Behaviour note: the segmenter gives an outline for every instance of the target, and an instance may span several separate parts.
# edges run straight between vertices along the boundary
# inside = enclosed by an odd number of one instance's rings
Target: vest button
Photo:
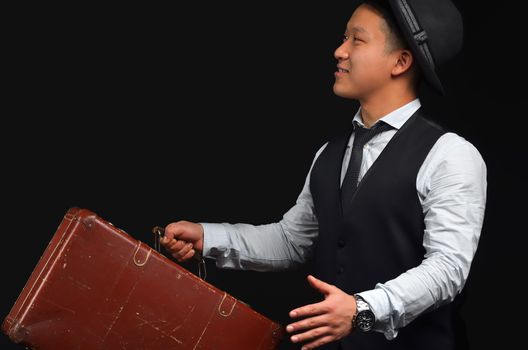
[[[343,239],[339,239],[338,243],[338,247],[339,247],[341,248],[345,246],[345,241]]]
[[[342,266],[340,266],[337,271],[339,273],[337,274],[342,274],[344,271],[344,267]]]

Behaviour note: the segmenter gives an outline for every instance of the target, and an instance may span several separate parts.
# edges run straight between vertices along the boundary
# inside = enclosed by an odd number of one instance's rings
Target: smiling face
[[[367,4],[362,4],[356,9],[348,22],[343,42],[336,50],[334,55],[338,62],[338,69],[335,75],[335,81],[333,89],[335,94],[342,97],[361,100],[381,91],[394,81],[394,68],[398,61],[399,49],[394,48],[390,30],[387,23],[378,10]]]

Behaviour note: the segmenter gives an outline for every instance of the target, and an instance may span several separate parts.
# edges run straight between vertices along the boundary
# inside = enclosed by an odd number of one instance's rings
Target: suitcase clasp
[[[144,266],[147,262],[149,258],[152,251],[150,248],[147,251],[147,253],[145,257],[141,257],[140,254],[142,242],[140,241],[139,240],[138,245],[134,254],[133,260],[135,265],[139,267],[140,267]]]
[[[224,292],[224,295],[218,307],[218,311],[221,316],[225,317],[229,317],[232,313],[235,307],[237,301],[236,299],[230,300],[233,298],[227,298],[227,293]],[[225,305],[230,303],[225,301],[227,300],[231,301],[233,302],[231,306],[227,305]]]

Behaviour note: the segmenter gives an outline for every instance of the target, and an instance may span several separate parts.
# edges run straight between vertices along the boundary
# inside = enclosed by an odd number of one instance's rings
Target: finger
[[[327,335],[314,340],[302,346],[301,350],[311,350],[319,347],[339,339],[336,337],[331,335]]]
[[[294,318],[310,316],[315,316],[323,314],[327,312],[328,310],[324,301],[318,303],[306,305],[302,307],[290,311],[290,317]]]
[[[160,242],[162,245],[166,245],[174,240],[174,235],[172,234],[166,234],[161,238]]]
[[[160,240],[160,244],[164,247],[168,249],[169,249],[170,245],[173,243],[174,239],[168,240],[166,240],[166,237],[164,237]]]
[[[164,230],[164,235],[162,239],[161,238],[161,243],[166,243],[171,242],[174,237],[174,223],[170,223],[172,224],[167,225]]]
[[[159,241],[161,245],[166,246],[166,244],[170,242],[172,240],[170,239],[169,239],[167,235],[164,235]]]
[[[320,292],[325,295],[329,294],[333,291],[334,287],[333,285],[329,284],[318,279],[311,275],[310,274],[307,278],[308,281],[312,287]]]
[[[183,248],[178,251],[173,253],[173,257],[179,260],[187,254],[193,247],[193,246],[190,242],[183,247]]]
[[[326,326],[322,327],[318,327],[314,329],[298,334],[294,335],[290,338],[292,342],[296,343],[308,341],[316,341],[320,338],[327,336],[329,336],[331,333],[330,327]]]
[[[311,329],[322,326],[327,324],[325,315],[320,315],[322,316],[311,317],[291,324],[286,327],[286,330],[291,333],[293,332],[297,332],[308,329]]]
[[[195,250],[193,249],[191,249],[185,256],[178,260],[181,262],[183,262],[188,260],[192,258],[195,254]]]
[[[187,242],[179,240],[173,239],[172,241],[167,244],[167,248],[172,252],[170,253],[176,253],[182,249],[184,248],[187,243]]]

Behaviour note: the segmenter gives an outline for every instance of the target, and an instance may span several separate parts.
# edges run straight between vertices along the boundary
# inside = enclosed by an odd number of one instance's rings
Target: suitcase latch
[[[146,250],[146,252],[147,252],[145,256],[142,256],[141,251],[141,246],[142,242],[140,240],[134,254],[133,260],[135,265],[140,267],[144,266],[147,262],[149,258],[152,251],[151,249]]]
[[[233,298],[228,298],[226,293],[224,291],[224,295],[219,305],[218,310],[220,315],[224,317],[229,317],[232,313],[235,307],[237,300]],[[229,305],[231,301],[232,305]]]

